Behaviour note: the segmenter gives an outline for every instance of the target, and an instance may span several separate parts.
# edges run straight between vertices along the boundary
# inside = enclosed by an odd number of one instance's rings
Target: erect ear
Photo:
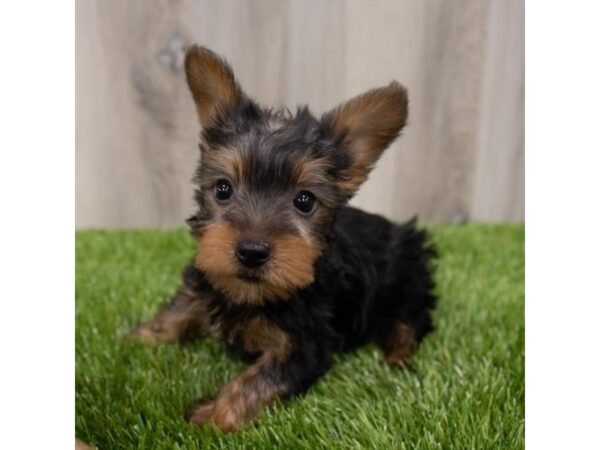
[[[205,128],[214,125],[236,106],[241,94],[241,90],[235,80],[232,69],[226,62],[213,52],[203,47],[194,45],[187,51],[185,59],[185,69],[187,82],[195,102],[200,123]]]
[[[406,123],[408,112],[408,99],[406,89],[395,81],[387,86],[371,90],[346,102],[323,116],[322,122],[325,132],[339,142],[338,151],[342,152],[343,159],[347,161],[347,166],[342,169],[340,176],[342,180],[339,185],[350,198],[367,178],[370,171],[385,149],[392,143]]]

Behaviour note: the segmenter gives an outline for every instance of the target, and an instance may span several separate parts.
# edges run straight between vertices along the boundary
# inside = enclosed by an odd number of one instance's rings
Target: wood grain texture
[[[524,104],[524,41],[525,35],[522,5],[517,2],[495,3],[490,6],[489,26],[484,73],[486,75],[480,99],[481,118],[476,151],[476,165],[471,210],[473,220],[486,221],[524,221],[524,135],[525,131]]]
[[[193,210],[191,178],[196,163],[198,126],[182,70],[183,47],[196,41],[226,56],[247,93],[268,105],[294,107],[306,103],[319,115],[352,96],[395,79],[409,88],[410,118],[402,137],[389,149],[352,204],[400,221],[416,214],[423,220],[437,222],[472,220],[495,221],[520,221],[524,219],[524,10],[523,0],[464,1],[304,1],[236,1],[214,2],[155,0],[151,2],[82,0],[76,2],[76,227],[179,227]]]

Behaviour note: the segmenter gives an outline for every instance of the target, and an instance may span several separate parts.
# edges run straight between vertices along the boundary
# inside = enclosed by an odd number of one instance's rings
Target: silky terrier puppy
[[[435,253],[425,232],[416,228],[414,220],[399,226],[381,217],[346,206],[385,149],[396,139],[406,122],[408,110],[407,91],[395,81],[354,98],[316,119],[305,106],[293,113],[262,108],[242,91],[228,63],[209,50],[195,45],[186,54],[185,71],[202,130],[200,138],[200,160],[195,177],[198,212],[187,221],[199,244],[193,261],[183,270],[181,285],[170,302],[152,320],[137,327],[133,336],[144,341],[184,341],[203,336],[213,337],[250,362],[245,371],[223,386],[216,396],[198,401],[188,412],[188,419],[198,425],[211,423],[227,433],[258,417],[262,408],[275,400],[303,393],[329,370],[333,353],[352,350],[368,342],[375,342],[383,351],[385,362],[395,366],[404,366],[426,334],[433,329],[431,313],[436,301],[433,291],[432,264]]]

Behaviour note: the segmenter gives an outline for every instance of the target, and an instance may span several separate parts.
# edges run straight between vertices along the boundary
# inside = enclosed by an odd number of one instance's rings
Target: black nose
[[[267,261],[270,255],[270,246],[264,242],[256,240],[243,240],[239,242],[235,253],[239,261],[247,267],[254,268],[261,266]]]

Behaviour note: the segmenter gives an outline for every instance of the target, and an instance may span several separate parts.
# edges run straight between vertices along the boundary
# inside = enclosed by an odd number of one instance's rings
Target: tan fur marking
[[[294,290],[310,285],[314,280],[314,264],[319,254],[319,249],[315,248],[309,240],[304,238],[293,236],[284,236],[275,241],[272,267],[267,273],[265,279],[270,285],[279,287],[288,293],[288,297]]]
[[[171,304],[164,308],[152,319],[134,329],[127,337],[132,340],[148,343],[169,342],[175,342],[189,335],[200,335],[205,333],[209,328],[207,308],[209,294],[204,293],[200,295],[185,286],[181,286]]]
[[[339,184],[342,190],[348,195],[352,195],[367,179],[371,169],[370,167],[354,167],[349,171],[342,175],[344,179]]]
[[[226,223],[220,223],[207,226],[201,236],[196,257],[196,266],[206,274],[213,286],[229,295],[235,302],[261,304],[265,301],[277,298],[286,299],[296,290],[306,286],[314,281],[314,263],[319,254],[319,250],[314,247],[307,239],[294,236],[283,236],[273,241],[273,255],[264,270],[264,280],[259,283],[253,283],[242,280],[237,277],[237,264],[235,258],[235,248],[240,237],[240,233],[232,226]]]
[[[93,447],[83,442],[78,439],[76,439],[75,442],[75,450],[95,450],[95,447]]]
[[[374,163],[378,160],[382,153],[396,137],[405,124],[408,112],[408,103],[406,90],[395,82],[386,87],[372,90],[349,101],[337,109],[334,113],[332,124],[333,132],[340,133],[347,132],[345,142],[352,158],[352,165],[345,175],[345,179],[340,185],[349,195],[353,194],[366,179]]]
[[[225,148],[215,148],[206,146],[207,150],[201,154],[202,163],[210,164],[214,169],[228,176],[231,180],[233,182],[237,184],[241,183],[243,179],[243,159],[241,153]]]
[[[240,232],[226,222],[207,226],[202,233],[196,257],[196,266],[206,274],[213,285],[230,296],[233,300],[242,302],[259,303],[280,291],[275,292],[263,284],[249,283],[239,279],[236,274],[237,270],[235,255],[235,248],[240,238]]]
[[[240,236],[239,231],[232,226],[225,222],[211,225],[205,227],[201,235],[196,256],[196,265],[199,269],[212,276],[230,276],[236,272],[235,249]]]
[[[223,387],[216,400],[207,402],[196,408],[190,417],[191,421],[199,425],[209,422],[214,424],[223,432],[232,432],[238,430],[243,423],[256,418],[259,414],[263,406],[270,404],[277,396],[284,392],[285,387],[275,383],[260,372],[273,362],[273,355],[265,354],[253,365]]]
[[[233,275],[224,276],[218,275],[209,275],[212,284],[218,289],[224,292],[234,301],[241,303],[262,304],[267,300],[277,298],[286,298],[290,295],[284,290],[266,283],[252,283],[241,280]]]
[[[320,158],[316,159],[303,159],[296,163],[293,169],[293,175],[298,185],[303,185],[307,186],[317,184],[329,183],[330,182],[325,175],[327,171],[331,166],[331,163],[325,158]]]
[[[289,335],[276,325],[260,316],[238,324],[229,334],[228,339],[231,344],[236,340],[239,339],[245,351],[249,353],[267,353],[272,355],[273,359],[280,362],[286,359],[292,347]]]
[[[195,102],[200,123],[204,126],[209,126],[213,123],[220,112],[234,106],[239,96],[239,90],[224,61],[215,54],[209,50],[198,46],[192,46],[186,54],[185,68],[188,84]]]
[[[189,416],[189,420],[194,423],[201,425],[210,421],[213,414],[214,408],[214,401],[210,400],[200,404],[195,407],[192,412]]]
[[[414,354],[417,350],[418,344],[416,340],[415,332],[414,328],[404,323],[398,322],[393,327],[388,337],[385,350],[385,362],[392,366],[404,365]]]

